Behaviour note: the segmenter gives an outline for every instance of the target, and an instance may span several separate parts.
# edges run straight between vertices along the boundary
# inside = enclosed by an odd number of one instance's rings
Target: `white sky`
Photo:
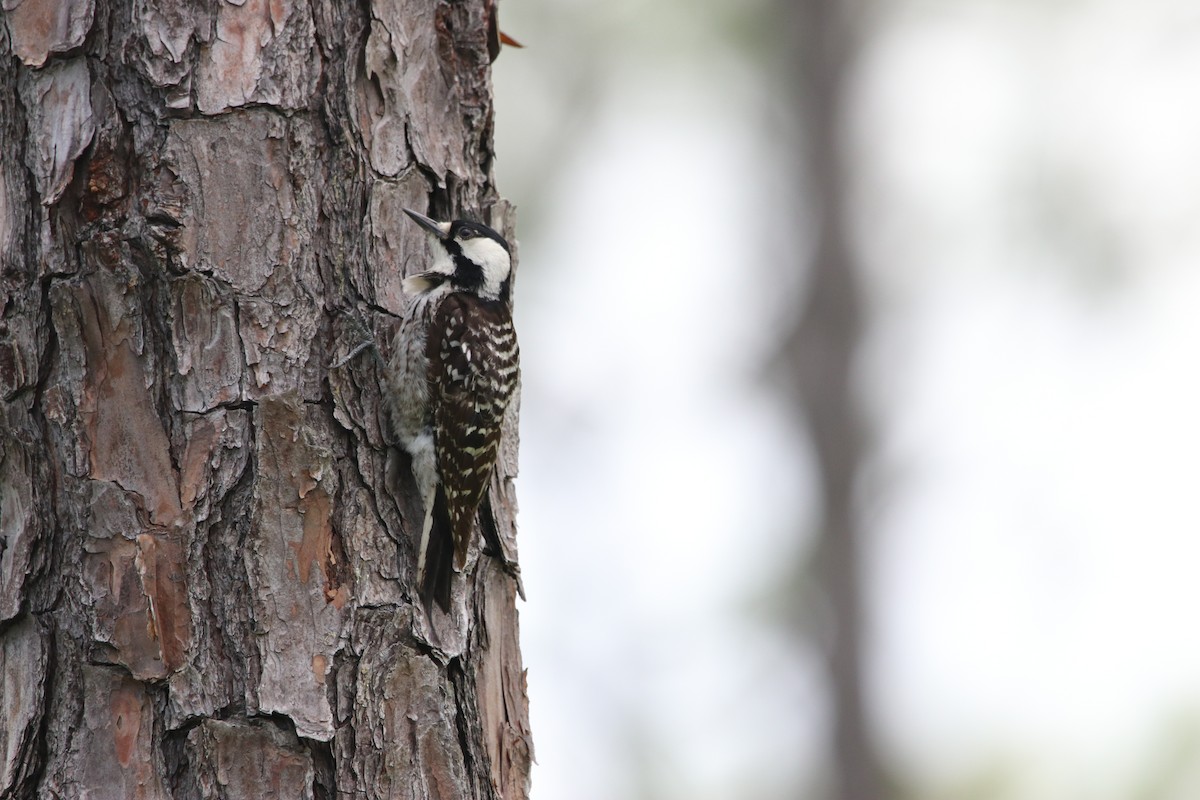
[[[875,315],[862,386],[882,430],[870,501],[871,697],[885,751],[900,772],[939,787],[997,768],[1008,778],[990,797],[1020,800],[1126,799],[1181,740],[1171,734],[1187,722],[1200,729],[1200,579],[1200,372],[1196,367],[1200,327],[1200,7],[1178,2],[948,3],[894,2],[862,65],[855,105],[862,252]],[[823,755],[824,685],[815,661],[750,615],[762,584],[788,575],[812,511],[807,460],[758,373],[792,287],[781,290],[745,233],[768,224],[783,187],[760,137],[762,92],[719,48],[681,67],[618,52],[622,38],[651,40],[632,1],[611,13],[506,0],[504,27],[529,47],[504,53],[496,66],[499,186],[522,208],[518,313],[523,355],[521,553],[530,601],[521,611],[537,755],[533,798],[769,798]],[[582,121],[555,94],[553,75],[591,71],[599,110]],[[572,24],[608,29],[605,49],[574,41]],[[1200,768],[1170,796],[1184,798],[1200,792]]]

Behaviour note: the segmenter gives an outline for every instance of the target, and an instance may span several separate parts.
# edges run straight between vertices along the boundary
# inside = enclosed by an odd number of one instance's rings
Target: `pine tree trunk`
[[[381,415],[376,349],[332,367],[360,341],[386,342],[404,303],[400,281],[426,258],[422,234],[400,214],[406,205],[441,216],[474,210],[511,232],[511,213],[492,185],[492,113],[485,2],[286,0],[3,0],[0,66],[0,798],[525,798],[532,755],[515,607],[515,420],[510,421],[484,521],[492,546],[471,555],[452,616],[428,620],[413,587],[415,500],[407,459],[390,446]]]

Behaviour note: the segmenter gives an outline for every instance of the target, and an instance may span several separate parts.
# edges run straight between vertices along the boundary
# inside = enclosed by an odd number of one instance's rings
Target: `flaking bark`
[[[0,798],[525,798],[532,755],[515,607],[515,410],[508,421],[490,505],[498,554],[471,553],[452,616],[430,622],[414,599],[414,501],[407,463],[382,433],[378,355],[371,349],[333,370],[328,366],[367,335],[384,344],[404,303],[400,279],[422,267],[424,243],[400,212],[404,206],[480,213],[511,236],[513,216],[492,183],[492,108],[484,2],[285,0],[207,3],[200,0],[3,0],[0,35],[0,676]]]

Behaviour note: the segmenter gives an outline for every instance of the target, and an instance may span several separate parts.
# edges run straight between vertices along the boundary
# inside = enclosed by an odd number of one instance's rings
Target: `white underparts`
[[[423,433],[408,442],[406,447],[413,460],[413,473],[418,483],[418,489],[422,499],[425,514],[418,551],[417,570],[419,580],[424,578],[427,552],[433,524],[434,501],[438,483],[438,475],[436,467],[436,453],[432,434]]]

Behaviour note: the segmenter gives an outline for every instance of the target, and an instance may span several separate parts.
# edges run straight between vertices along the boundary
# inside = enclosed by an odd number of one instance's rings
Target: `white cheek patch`
[[[477,237],[463,242],[461,246],[464,256],[482,267],[484,279],[483,286],[483,293],[495,296],[499,294],[501,286],[509,276],[511,265],[509,253],[495,240],[485,237]]]

